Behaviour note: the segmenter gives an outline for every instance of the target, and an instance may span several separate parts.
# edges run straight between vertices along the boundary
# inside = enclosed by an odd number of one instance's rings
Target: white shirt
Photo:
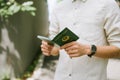
[[[66,27],[67,27],[70,29],[80,37],[81,38],[77,41],[84,44],[94,44],[98,46],[99,45],[112,45],[116,46],[120,48],[120,17],[119,8],[117,4],[114,0],[87,0],[85,1],[81,0],[77,0],[74,2],[71,0],[64,0],[60,3],[59,3],[51,16],[50,32],[49,30],[51,39],[52,38],[63,29]],[[61,50],[58,64],[55,76],[55,80],[107,80],[106,71],[108,60],[106,59],[93,56],[94,57],[90,58],[86,55],[80,57],[74,58],[71,59],[66,53],[64,50]]]

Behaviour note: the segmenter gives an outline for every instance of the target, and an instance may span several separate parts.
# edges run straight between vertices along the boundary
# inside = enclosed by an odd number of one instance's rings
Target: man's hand
[[[54,45],[50,45],[47,41],[42,41],[41,47],[41,51],[42,51],[44,55],[48,56],[53,55],[54,56],[58,55],[59,51],[59,48],[55,47]]]
[[[70,57],[81,57],[79,56],[90,54],[90,45],[84,45],[79,43],[75,41],[73,42],[71,42],[66,44],[62,46],[61,45],[61,49],[65,49],[65,50]]]
[[[48,42],[44,41],[42,41],[41,47],[41,51],[42,51],[44,55],[49,56],[51,55],[51,52],[54,46],[53,45],[49,45]]]

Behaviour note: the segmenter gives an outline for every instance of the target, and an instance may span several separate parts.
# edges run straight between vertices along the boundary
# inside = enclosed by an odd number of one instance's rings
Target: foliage
[[[3,23],[2,25],[8,26],[7,23],[8,21],[9,23],[8,19],[9,17],[14,15],[15,14],[19,12],[27,12],[31,14],[32,16],[36,16],[35,15],[36,8],[33,6],[33,1],[25,1],[22,3],[20,3],[15,0],[0,0],[0,21],[4,22]],[[2,80],[10,80],[10,76],[8,76],[4,75]],[[30,75],[33,69],[33,66],[31,71],[29,71],[29,73]],[[27,73],[23,74],[26,75],[26,74]],[[28,77],[28,72],[27,75]],[[18,79],[21,80],[23,79]],[[5,23],[4,21],[5,19]],[[0,37],[1,39],[1,35]]]
[[[31,5],[33,5],[33,1],[28,1],[24,2],[21,4],[14,0],[0,0],[0,17],[5,18],[5,19],[9,17],[10,16],[11,16],[20,11],[25,12],[26,11],[30,13],[30,14],[34,16],[35,14],[35,12],[33,12],[37,9]]]

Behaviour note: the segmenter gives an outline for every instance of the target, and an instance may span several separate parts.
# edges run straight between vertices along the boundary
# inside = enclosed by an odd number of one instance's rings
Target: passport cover
[[[75,41],[80,38],[77,36],[77,35],[67,28],[63,29],[58,35],[56,35],[52,41],[59,45],[60,46],[64,45],[65,44],[70,42]]]
[[[56,45],[61,46],[65,44],[70,42],[75,41],[80,38],[77,36],[77,35],[67,28],[64,29],[53,38],[53,40],[52,40],[47,37],[38,35],[37,38],[42,39],[40,40],[45,40],[46,41],[51,45],[58,44]]]

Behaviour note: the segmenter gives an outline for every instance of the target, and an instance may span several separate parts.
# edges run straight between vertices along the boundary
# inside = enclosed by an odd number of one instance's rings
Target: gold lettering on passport
[[[70,37],[68,36],[64,36],[62,39],[63,42],[68,41]]]

